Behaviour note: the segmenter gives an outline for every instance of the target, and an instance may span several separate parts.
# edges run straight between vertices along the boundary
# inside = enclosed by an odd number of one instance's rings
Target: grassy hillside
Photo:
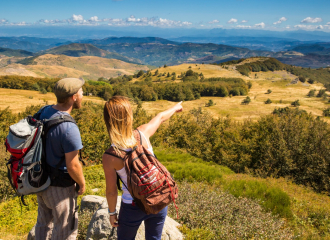
[[[0,75],[17,75],[22,76],[45,77],[55,78],[72,77],[82,77],[86,79],[96,80],[101,77],[108,78],[126,74],[127,75],[131,75],[140,70],[148,70],[148,66],[133,64],[114,59],[108,59],[100,57],[91,56],[73,57],[62,55],[57,55],[47,54],[32,58],[30,62],[25,63],[29,65],[17,64],[11,64],[0,68]]]
[[[0,47],[0,55],[4,55],[10,57],[26,57],[34,55],[32,54],[34,53],[23,50],[17,50],[6,48],[4,48]]]
[[[63,55],[75,57],[90,56],[94,56],[112,59],[115,59],[131,63],[141,63],[141,61],[137,59],[129,58],[119,54],[100,49],[91,44],[90,44],[71,43],[73,44],[64,45],[60,45],[62,46],[52,48],[45,51],[39,52],[38,56],[39,55],[48,54],[59,55]]]

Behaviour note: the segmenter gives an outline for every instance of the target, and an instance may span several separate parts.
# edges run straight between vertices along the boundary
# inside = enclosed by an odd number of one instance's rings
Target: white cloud
[[[287,21],[287,18],[283,17],[281,18],[276,22],[273,23],[274,25],[279,24],[283,22]]]
[[[287,27],[286,25],[286,29],[290,29],[291,28],[289,24]]]
[[[233,18],[231,18],[227,23],[231,24],[236,23],[237,23],[238,20]]]
[[[0,24],[7,24],[8,22],[8,20],[4,19],[0,19]]]
[[[216,19],[207,23],[212,24],[219,23],[219,20],[216,20]]]
[[[325,25],[330,25],[330,22],[329,22]]]
[[[309,17],[305,18],[305,19],[300,22],[302,23],[313,23],[322,22],[323,21],[322,18],[314,18]]]
[[[82,15],[77,15],[73,14],[72,19],[74,21],[79,21],[77,22],[82,21],[84,20]]]
[[[329,29],[328,26],[329,25],[308,25],[298,24],[300,25],[295,25],[294,28],[305,30],[321,30],[325,28]]]
[[[10,23],[10,25],[21,26],[23,26],[30,25],[28,24],[24,21],[22,22],[14,23]]]
[[[239,25],[235,26],[238,28],[247,29],[253,28],[251,26],[247,25]]]
[[[91,17],[90,20],[92,22],[96,22],[100,21],[97,16],[93,16],[95,17]]]
[[[242,20],[241,23],[247,23],[249,21],[245,20]]]
[[[253,25],[256,27],[265,28],[265,23],[263,22]]]

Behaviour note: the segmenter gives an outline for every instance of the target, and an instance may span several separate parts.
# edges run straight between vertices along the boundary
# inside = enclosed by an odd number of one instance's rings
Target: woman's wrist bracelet
[[[114,212],[110,212],[110,210],[108,208],[108,212],[110,216],[118,214],[117,213],[116,209]]]

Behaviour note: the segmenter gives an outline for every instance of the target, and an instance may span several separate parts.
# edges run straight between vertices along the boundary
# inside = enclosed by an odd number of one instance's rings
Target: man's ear
[[[71,98],[73,101],[74,102],[75,102],[77,98],[76,94],[75,94],[71,96]]]

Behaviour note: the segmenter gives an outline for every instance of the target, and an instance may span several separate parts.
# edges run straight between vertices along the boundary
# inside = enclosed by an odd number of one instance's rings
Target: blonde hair
[[[130,103],[128,98],[121,96],[114,96],[105,103],[104,110],[104,119],[110,139],[111,143],[115,145],[114,147],[116,152],[120,154],[120,149],[132,148],[136,146],[137,142],[134,136],[133,131],[133,115]]]

